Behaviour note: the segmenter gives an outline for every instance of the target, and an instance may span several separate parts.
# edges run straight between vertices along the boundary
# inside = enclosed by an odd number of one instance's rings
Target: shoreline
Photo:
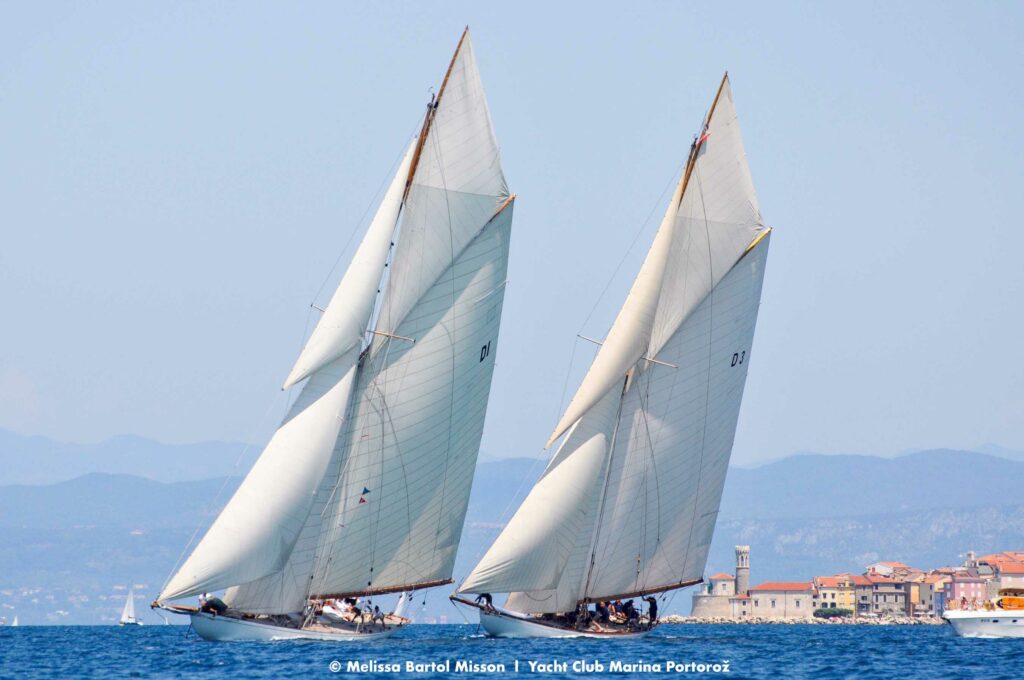
[[[946,625],[945,620],[937,617],[900,617],[888,615],[875,618],[860,617],[808,618],[789,618],[749,617],[738,619],[727,617],[697,617],[673,615],[658,618],[661,624],[774,624],[789,625],[800,624],[823,625]]]

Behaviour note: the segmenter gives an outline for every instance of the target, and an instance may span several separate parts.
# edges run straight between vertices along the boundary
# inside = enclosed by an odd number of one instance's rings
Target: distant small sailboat
[[[128,625],[144,625],[136,616],[134,600],[134,588],[129,588],[128,594],[126,600],[120,619],[119,624],[123,626]]]
[[[19,620],[17,615],[15,615],[12,622],[11,627],[15,627],[19,626]]]
[[[468,29],[463,33],[437,95],[428,103],[419,134],[412,141],[347,271],[285,382],[284,389],[305,381],[289,412],[230,501],[179,570],[170,579],[152,606],[190,616],[193,628],[204,638],[215,640],[274,640],[278,639],[361,640],[388,637],[410,620],[404,615],[408,594],[389,615],[357,598],[410,592],[450,583],[481,439],[495,359],[508,262],[514,196],[508,190]],[[172,601],[224,589],[224,598],[204,597],[200,609]]]
[[[763,224],[745,154],[727,75],[689,152],[688,160],[653,243],[626,300],[580,386],[547,444],[566,437],[519,509],[451,600],[479,609],[480,622],[489,635],[501,637],[622,637],[646,635],[657,623],[656,611],[645,620],[629,598],[666,592],[700,582],[717,517],[748,368],[771,230]],[[504,607],[493,606],[490,593],[509,593]],[[617,600],[628,601],[612,612]]]

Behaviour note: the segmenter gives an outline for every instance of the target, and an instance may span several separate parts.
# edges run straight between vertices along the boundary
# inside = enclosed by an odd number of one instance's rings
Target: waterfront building
[[[732,596],[729,600],[731,616],[734,620],[740,620],[748,618],[752,616],[752,604],[750,595],[745,593]]]
[[[815,590],[815,608],[833,608],[848,609],[852,612],[856,612],[856,606],[855,587],[852,575],[847,573],[830,576],[816,576],[813,581]]]
[[[750,549],[749,545],[735,545],[736,571],[736,575],[735,594],[740,595],[748,593],[750,585],[749,577],[750,569],[749,557]]]
[[[1024,589],[1024,562],[1004,562],[999,564],[996,570],[996,578],[992,580],[996,582],[996,595],[1000,589],[1017,588]]]
[[[733,575],[725,573],[718,573],[711,576],[708,580],[709,586],[708,590],[710,594],[730,597],[736,594],[736,580]]]
[[[862,575],[852,575],[851,580],[855,588],[856,614],[862,614],[869,613],[873,610],[871,606],[873,585],[870,579]]]
[[[903,584],[905,596],[905,603],[906,609],[905,613],[909,616],[922,616],[926,614],[926,608],[923,601],[924,596],[922,591],[922,587],[927,576],[924,572],[914,572],[903,578]]]
[[[961,607],[965,604],[969,607],[979,606],[986,600],[987,594],[986,580],[979,577],[963,574],[954,574],[950,581],[944,584],[944,599],[947,608],[956,608]]]
[[[942,606],[942,600],[944,585],[951,580],[951,576],[946,574],[932,572],[926,576],[924,580],[919,584],[920,590],[920,601],[925,615],[936,616],[940,616],[943,610]]]
[[[869,572],[865,577],[870,583],[871,587],[870,612],[877,614],[888,614],[901,615],[906,613],[906,593],[903,581]]]
[[[745,615],[735,613],[732,599],[746,594],[749,586],[749,546],[735,546],[736,564],[736,576],[726,573],[717,573],[707,578],[704,587],[697,589],[692,596],[691,616],[702,617],[734,618]],[[740,602],[739,613],[747,610]]]
[[[917,573],[923,573],[922,570],[910,566],[900,562],[890,561],[883,561],[868,565],[865,569],[865,575],[874,574],[903,580],[907,577]]]
[[[785,619],[811,618],[814,610],[814,586],[812,582],[766,582],[751,588],[749,593],[751,602],[750,612],[752,616]]]

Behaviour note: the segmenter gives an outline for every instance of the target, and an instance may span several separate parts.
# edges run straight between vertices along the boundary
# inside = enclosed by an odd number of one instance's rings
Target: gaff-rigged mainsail
[[[681,587],[700,580],[717,515],[748,366],[769,240],[754,193],[727,76],[721,85],[647,257],[612,328],[548,444],[568,433],[538,483],[458,591],[511,593],[506,607],[523,612],[573,611],[578,603],[638,595]]]
[[[170,580],[158,598],[162,602],[226,587],[225,601],[235,609],[257,613],[288,613],[302,610],[309,597],[330,592],[362,593],[402,590],[449,582],[479,445],[496,353],[510,237],[513,199],[508,193],[468,30],[463,35],[435,101],[429,107],[420,134],[411,145],[342,281],[287,379],[285,387],[307,380],[288,414],[243,483],[180,570]],[[380,309],[369,340],[365,339],[380,288]]]

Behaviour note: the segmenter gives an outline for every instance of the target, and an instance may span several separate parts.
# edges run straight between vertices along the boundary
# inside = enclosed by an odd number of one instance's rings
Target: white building
[[[766,582],[753,587],[749,590],[750,600],[750,615],[755,617],[782,618],[788,619],[799,618],[809,619],[813,616],[814,606],[814,588],[812,582]]]

